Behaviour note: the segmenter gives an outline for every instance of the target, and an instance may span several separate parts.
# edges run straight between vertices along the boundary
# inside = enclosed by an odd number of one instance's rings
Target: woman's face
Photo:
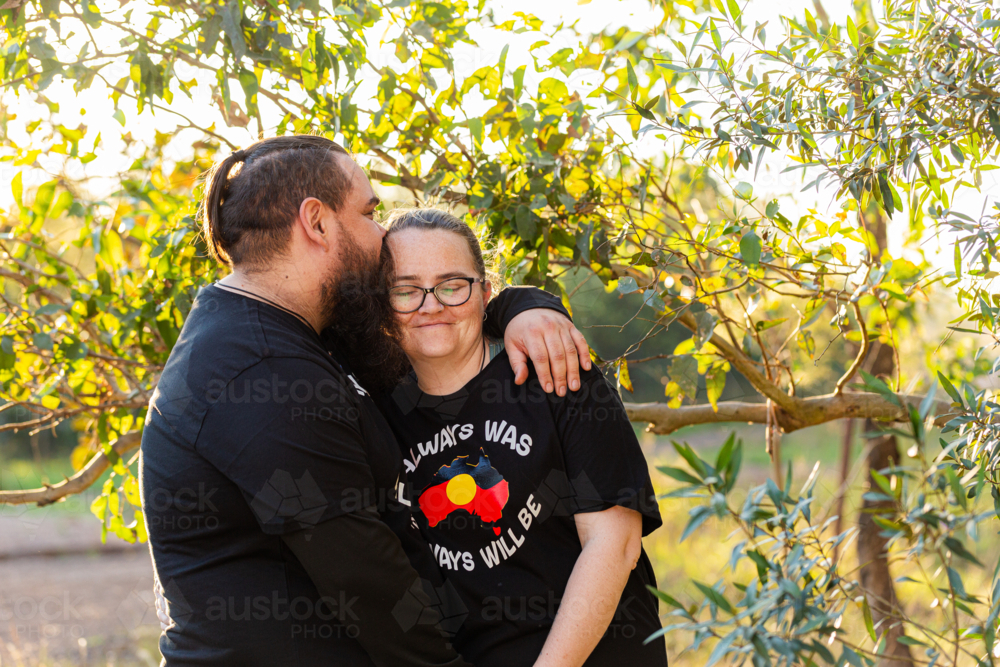
[[[485,306],[490,296],[491,287],[488,283],[473,283],[469,300],[460,306],[443,306],[432,293],[426,295],[420,308],[415,313],[395,314],[401,326],[401,346],[410,358],[440,358],[478,344],[481,336]],[[456,277],[479,278],[467,241],[459,234],[443,230],[406,229],[390,234],[388,240],[395,268],[394,286],[404,285],[431,288],[447,279]]]

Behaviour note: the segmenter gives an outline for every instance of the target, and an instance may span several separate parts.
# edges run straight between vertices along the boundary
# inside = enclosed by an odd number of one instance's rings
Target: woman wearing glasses
[[[456,591],[462,603],[451,619],[458,628],[453,641],[466,660],[479,666],[667,665],[663,637],[644,645],[644,640],[660,629],[656,601],[646,587],[656,584],[640,538],[661,525],[646,463],[618,396],[599,371],[581,372],[581,389],[562,397],[544,392],[533,375],[525,385],[517,386],[501,342],[483,336],[484,310],[492,292],[479,242],[468,226],[447,212],[428,209],[395,211],[389,218],[388,240],[397,270],[391,297],[401,325],[401,344],[414,370],[382,405],[403,449],[413,514],[432,549],[448,590]]]

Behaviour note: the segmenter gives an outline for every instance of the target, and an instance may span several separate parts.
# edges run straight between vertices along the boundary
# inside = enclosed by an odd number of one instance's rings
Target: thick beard
[[[384,391],[393,388],[405,374],[408,366],[405,356],[398,344],[398,324],[389,300],[389,289],[393,272],[392,257],[384,238],[379,258],[367,258],[362,250],[348,235],[344,234],[345,243],[341,246],[341,265],[337,275],[329,278],[324,284],[322,294],[324,309],[329,314],[326,325],[325,338],[350,360],[350,369],[361,384],[370,390]]]

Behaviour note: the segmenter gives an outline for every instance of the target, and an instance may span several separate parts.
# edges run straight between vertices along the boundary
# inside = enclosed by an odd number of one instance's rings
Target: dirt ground
[[[102,546],[98,521],[91,516],[65,508],[18,510],[6,508],[0,514],[0,667],[71,666],[91,665],[105,667],[159,665],[157,642],[159,628],[152,602],[153,570],[146,545],[130,546],[112,536]]]

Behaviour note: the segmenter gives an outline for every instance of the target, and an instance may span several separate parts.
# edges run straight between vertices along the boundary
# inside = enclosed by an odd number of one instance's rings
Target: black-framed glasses
[[[464,304],[470,299],[472,291],[472,285],[486,283],[485,279],[480,279],[464,277],[457,277],[447,279],[430,288],[426,288],[410,285],[398,285],[389,290],[390,304],[394,311],[401,314],[413,313],[421,308],[427,295],[433,293],[439,302],[444,306],[459,306]]]

